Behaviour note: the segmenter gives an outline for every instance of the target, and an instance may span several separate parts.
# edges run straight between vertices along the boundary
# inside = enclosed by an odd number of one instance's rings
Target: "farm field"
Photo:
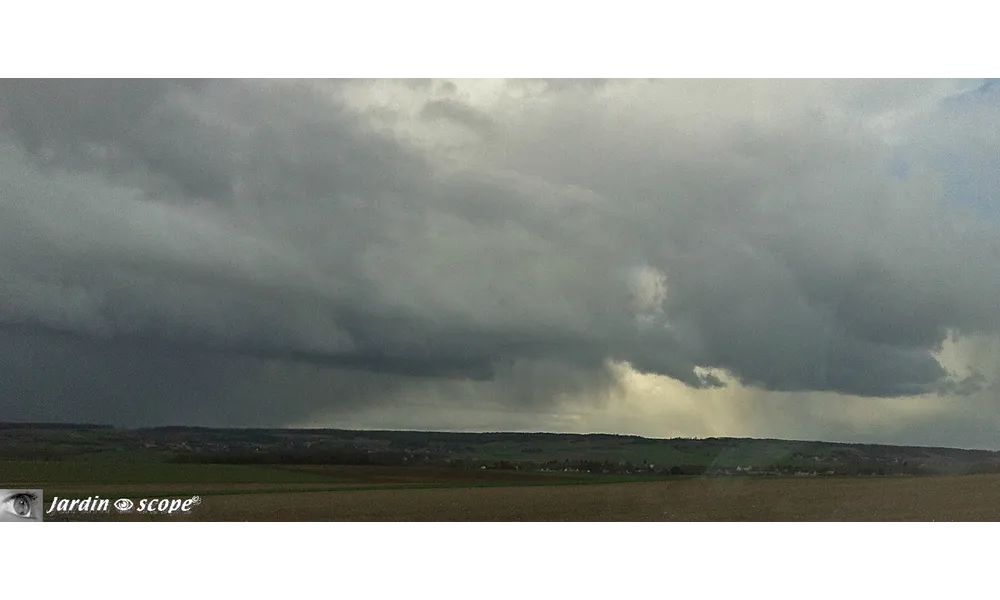
[[[104,463],[88,461],[0,461],[1,488],[43,488],[48,499],[53,497],[82,498],[96,494],[104,496],[164,496],[180,494],[199,494],[206,495],[352,489],[379,487],[482,485],[565,483],[577,480],[560,474],[549,476],[533,473],[466,471],[452,469],[295,465],[225,465],[150,463]]]
[[[746,521],[849,520],[998,520],[1000,511],[1000,453],[989,451],[762,439],[649,439],[632,436],[529,433],[471,433],[280,429],[268,430],[171,427],[133,430],[91,425],[55,424],[0,424],[0,488],[43,490],[47,509],[54,497],[70,500],[99,496],[104,499],[203,498],[189,515],[154,516],[131,514],[47,514],[46,520],[186,519],[215,521],[448,520],[551,521],[741,520]]]
[[[262,492],[249,489],[232,488],[226,493],[204,495],[201,505],[188,516],[90,515],[60,516],[46,520],[269,521],[987,521],[1000,520],[1000,475],[967,475],[959,476],[880,478],[876,477],[834,478],[678,478],[669,480],[596,483],[562,482],[497,482],[493,485],[470,482],[354,486],[343,489],[304,489],[288,483]]]

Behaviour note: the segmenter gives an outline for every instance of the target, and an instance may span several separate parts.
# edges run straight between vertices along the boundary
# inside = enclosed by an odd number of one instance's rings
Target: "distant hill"
[[[481,433],[323,429],[229,429],[174,426],[128,429],[90,424],[27,423],[0,423],[0,460],[141,460],[168,462],[291,464],[447,465],[455,468],[498,469],[668,475],[759,476],[908,475],[1000,472],[1000,453],[980,450],[746,438],[654,439],[631,435],[491,432]]]
[[[82,424],[53,422],[31,423],[5,422],[0,422],[0,429],[20,429],[24,430],[51,429],[64,429],[68,430],[73,429],[77,430],[90,429],[114,429],[114,426],[103,424]]]

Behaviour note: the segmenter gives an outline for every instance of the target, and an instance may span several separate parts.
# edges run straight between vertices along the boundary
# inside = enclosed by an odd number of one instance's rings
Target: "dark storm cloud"
[[[307,417],[326,404],[348,408],[392,398],[408,381],[384,370],[384,363],[374,362],[375,372],[334,365],[329,357],[320,357],[321,369],[311,362],[293,363],[283,356],[270,361],[264,353],[239,353],[139,337],[104,339],[8,327],[0,330],[0,379],[4,392],[2,408],[4,420],[93,422],[132,426],[166,423],[211,426],[276,426]],[[359,362],[353,356],[346,362]]]
[[[498,157],[520,171],[585,186],[613,199],[634,214],[615,235],[630,243],[669,276],[666,312],[671,322],[685,327],[681,347],[695,363],[726,368],[749,384],[780,390],[832,390],[863,395],[911,394],[937,389],[946,374],[932,355],[950,329],[996,332],[998,312],[985,301],[1000,292],[1000,280],[986,265],[1000,254],[996,223],[970,223],[945,210],[936,202],[933,180],[894,182],[886,177],[890,146],[863,132],[833,130],[814,115],[788,115],[784,121],[762,126],[749,121],[708,127],[692,136],[683,120],[663,131],[648,132],[641,117],[617,114],[583,120],[582,114],[601,115],[574,91],[574,110],[536,115],[538,127],[524,126]],[[541,138],[574,152],[542,154]],[[704,118],[695,110],[690,118],[695,123]]]
[[[203,414],[185,407],[207,402],[222,411],[226,393],[266,358],[330,367],[344,380],[357,379],[363,371],[387,375],[483,378],[522,356],[545,360],[550,352],[572,349],[576,339],[539,319],[521,322],[510,312],[502,326],[478,323],[474,310],[436,306],[441,281],[406,281],[419,275],[405,247],[436,243],[428,167],[419,156],[353,120],[319,89],[300,84],[277,86],[229,83],[183,84],[144,82],[7,82],[2,93],[6,138],[0,153],[3,192],[3,321],[24,340],[38,334],[37,366],[22,364],[22,371],[49,371],[75,348],[100,368],[63,370],[47,387],[24,383],[24,377],[10,378],[17,417],[57,414],[41,408],[57,401],[77,402],[75,388],[94,402],[107,397],[108,416],[128,397],[151,410],[134,409],[154,421]],[[343,404],[378,395],[377,385],[352,397],[312,392],[309,402]],[[578,353],[585,368],[603,373],[603,356],[592,348]],[[286,418],[309,413],[299,401],[277,411]],[[551,383],[514,395],[538,399],[540,390],[560,387]],[[142,379],[160,391],[153,393],[144,382],[108,382],[116,377]],[[250,410],[251,401],[239,398],[231,411]],[[187,347],[192,355],[183,366],[173,360]],[[114,368],[123,355],[134,369]],[[171,374],[150,379],[148,372]]]
[[[357,101],[358,90],[391,88],[392,82],[142,81],[21,81],[0,83],[0,336],[5,341],[3,418],[68,418],[263,424],[300,419],[324,408],[382,402],[434,383],[483,380],[510,403],[538,405],[558,396],[616,386],[607,361],[617,360],[703,388],[721,384],[696,367],[724,368],[747,385],[775,390],[826,390],[871,396],[970,391],[977,380],[953,381],[933,356],[948,331],[996,333],[1000,317],[990,301],[1000,290],[991,258],[1000,256],[996,223],[963,220],[935,202],[936,176],[916,155],[903,180],[888,173],[893,150],[870,131],[832,127],[811,108],[773,120],[726,114],[726,90],[638,83],[511,84],[515,103],[473,107],[452,85],[398,85],[419,98],[411,123],[401,116],[394,133],[375,125],[386,114]],[[462,147],[458,163],[404,129],[450,120],[492,134]],[[925,88],[908,82],[895,97],[866,89],[841,107],[863,115],[920,97]]]
[[[232,157],[232,141],[224,139],[226,133],[179,107],[188,96],[197,92],[201,84],[149,80],[85,81],[9,81],[0,86],[0,100],[7,114],[4,125],[21,147],[43,164],[128,176],[142,175],[146,186],[169,184],[185,196],[215,198],[226,196],[230,193],[232,165],[225,162]]]

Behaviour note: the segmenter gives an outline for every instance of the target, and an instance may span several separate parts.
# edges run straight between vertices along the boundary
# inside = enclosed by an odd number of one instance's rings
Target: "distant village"
[[[410,465],[488,470],[503,470],[600,474],[606,475],[709,476],[780,476],[811,477],[849,475],[918,475],[926,465],[919,462],[912,464],[898,457],[849,458],[791,455],[789,464],[753,465],[709,465],[690,463],[664,465],[646,461],[575,459],[492,459],[476,456],[474,447],[458,447],[421,440],[401,443],[376,437],[353,436],[333,437],[320,433],[244,432],[235,438],[219,439],[215,433],[201,434],[198,430],[154,431],[142,437],[141,445],[144,450],[170,452],[176,462],[259,464],[329,464],[397,466]],[[811,468],[802,467],[803,462],[811,464]]]
[[[98,425],[30,424],[0,424],[0,460],[68,460],[96,454],[143,456],[157,461],[186,463],[417,466],[440,468],[634,476],[799,477],[918,475],[940,473],[1000,472],[1000,454],[991,451],[891,447],[887,446],[726,438],[654,440],[635,436],[550,434],[417,432],[409,431],[360,431],[325,429],[221,429],[182,427],[123,429]]]

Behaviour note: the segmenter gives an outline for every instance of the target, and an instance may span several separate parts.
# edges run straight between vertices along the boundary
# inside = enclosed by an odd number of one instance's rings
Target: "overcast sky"
[[[988,81],[673,80],[655,81],[7,81],[0,82],[0,420],[101,422],[119,425],[309,426],[632,433],[657,437],[729,435],[1000,448],[1000,86]]]

